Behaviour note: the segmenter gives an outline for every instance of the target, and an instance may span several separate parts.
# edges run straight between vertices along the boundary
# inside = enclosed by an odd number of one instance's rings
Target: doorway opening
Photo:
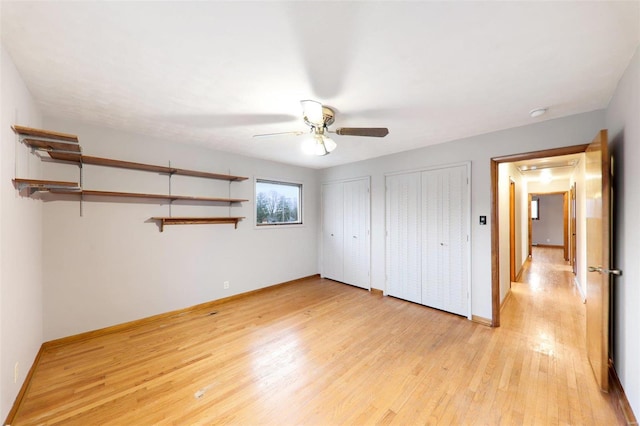
[[[528,251],[530,258],[532,255],[532,247],[549,247],[562,248],[564,261],[569,261],[569,248],[570,243],[569,236],[569,206],[569,181],[564,181],[567,191],[537,192],[528,192],[528,198],[531,209],[528,219]]]
[[[500,165],[509,163],[514,164],[539,160],[584,153],[588,146],[586,144],[512,155],[493,158],[490,163],[491,179],[491,216],[492,234],[491,238],[492,250],[492,313],[491,324],[495,327],[500,326],[500,310],[501,302],[510,285],[514,268],[517,276],[518,262],[517,258],[506,270],[506,278],[509,282],[509,286],[501,285],[500,252],[500,200],[498,199],[500,191],[500,179],[505,177],[501,177],[499,170]],[[502,225],[508,226],[509,237],[507,241],[511,241],[511,221],[504,217]],[[519,238],[522,247],[522,241],[531,241],[530,233],[529,236]],[[525,207],[530,219],[531,211],[530,203]],[[518,235],[522,235],[524,229],[520,233],[514,231],[517,248]],[[521,250],[521,253],[531,254],[530,250]],[[512,259],[511,254],[514,250],[509,247],[509,258]],[[522,264],[524,255],[521,255],[520,264]],[[569,216],[565,216],[562,220],[567,221]],[[564,258],[568,258],[569,254],[564,254]],[[565,199],[568,205],[568,194]],[[508,192],[512,189],[510,184]],[[506,281],[503,276],[501,281]]]

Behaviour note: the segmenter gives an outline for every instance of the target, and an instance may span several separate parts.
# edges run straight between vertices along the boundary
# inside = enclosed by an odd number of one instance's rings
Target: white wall
[[[247,216],[236,229],[231,225],[197,225],[169,226],[161,233],[151,217],[169,215],[169,206],[152,201],[94,199],[83,203],[83,217],[79,215],[78,199],[44,201],[44,338],[49,340],[186,307],[317,273],[317,231],[319,212],[319,192],[318,171],[240,156],[52,118],[45,118],[44,125],[47,129],[77,134],[85,154],[153,164],[171,165],[177,167],[247,176],[253,179],[236,183],[178,176],[172,177],[172,194],[226,196],[251,200],[241,205],[227,206],[173,205],[172,216]],[[254,229],[253,177],[262,177],[303,182],[304,226],[290,228]],[[84,165],[84,188],[136,192],[164,193],[168,191],[169,177],[152,173]],[[78,166],[45,163],[43,174],[50,179],[78,179]],[[223,290],[223,281],[230,281],[230,289]]]
[[[515,245],[516,243],[515,252],[516,274],[519,273],[527,257],[526,244],[528,236],[528,225],[527,220],[528,216],[527,203],[527,189],[526,182],[513,163],[500,163],[498,166],[499,177],[498,181],[499,191],[499,211],[500,269],[499,273],[500,279],[500,301],[503,301],[510,289],[511,280],[510,277],[510,221],[509,214],[510,182],[515,181]]]
[[[520,205],[520,214],[516,216],[516,220],[520,223],[519,244],[521,251],[521,261],[523,266],[529,255],[529,219],[528,221],[529,203],[528,197],[529,191],[529,183],[524,177],[521,181],[521,188],[519,201]]]
[[[490,159],[494,157],[559,147],[588,143],[604,125],[604,111],[592,112],[477,136],[405,152],[326,169],[322,171],[321,181],[330,181],[371,175],[372,207],[372,288],[385,289],[385,235],[384,203],[385,199],[384,178],[385,173],[470,161],[472,162],[471,204],[472,242],[472,314],[485,318],[491,318],[491,225],[479,225],[478,217],[485,214],[490,220]],[[393,128],[387,139],[387,143],[393,144]],[[350,143],[346,137],[341,143]]]
[[[581,157],[570,179],[570,186],[576,183],[576,273],[575,280],[582,297],[583,303],[586,299],[586,270],[587,266],[586,237],[586,190],[585,177],[586,173],[585,164],[585,155],[581,153]]]
[[[42,242],[41,238],[42,222],[42,203],[18,195],[11,181],[15,177],[30,177],[37,178],[40,172],[40,163],[16,150],[17,138],[9,126],[16,124],[40,127],[41,117],[30,94],[6,51],[0,47],[0,91],[1,97],[0,124],[0,375],[0,419],[6,417],[42,343]],[[14,381],[14,369],[17,362],[18,366],[18,379]]]
[[[532,220],[532,244],[564,246],[564,202],[562,194],[541,194],[536,196],[539,200],[539,220]]]
[[[623,276],[614,279],[613,292],[614,326],[613,341],[613,355],[615,367],[636,417],[640,416],[640,365],[637,361],[640,350],[640,287],[640,263],[637,258],[640,251],[640,223],[637,216],[640,208],[640,48],[638,48],[619,84],[606,112],[606,125],[609,131],[609,144],[614,163],[614,176],[613,180],[614,198],[613,266],[623,270]]]

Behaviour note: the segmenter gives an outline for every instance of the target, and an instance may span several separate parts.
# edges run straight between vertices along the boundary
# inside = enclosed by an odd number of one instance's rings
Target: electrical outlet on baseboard
[[[18,379],[19,366],[19,362],[16,362],[14,366],[14,383],[17,383]]]
[[[229,281],[224,281],[223,286],[224,289],[229,289]]]

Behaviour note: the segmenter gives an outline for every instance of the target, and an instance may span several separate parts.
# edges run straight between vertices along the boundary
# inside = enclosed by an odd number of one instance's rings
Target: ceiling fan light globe
[[[328,152],[323,144],[317,144],[316,147],[314,154],[318,156],[324,156],[328,154],[330,152]]]
[[[324,123],[323,111],[322,104],[316,101],[310,100],[302,100],[301,104],[303,112],[303,116],[305,121],[318,126],[322,126]]]
[[[301,148],[304,154],[311,155],[315,155],[315,152],[317,143],[314,137],[305,137],[301,145]]]
[[[317,135],[314,137],[315,141],[314,154],[318,156],[323,156],[328,154],[329,152],[326,147],[324,143],[324,137],[321,135]]]
[[[323,136],[324,141],[324,145],[326,149],[327,153],[329,153],[336,149],[337,145],[335,141],[329,137],[325,136]]]

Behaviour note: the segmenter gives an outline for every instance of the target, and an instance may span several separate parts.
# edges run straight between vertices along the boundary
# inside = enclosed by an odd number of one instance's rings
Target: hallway
[[[516,350],[517,356],[513,361],[513,370],[529,371],[529,379],[525,389],[518,389],[518,400],[527,400],[524,419],[526,423],[547,422],[554,419],[573,424],[615,424],[620,422],[613,408],[614,404],[610,396],[599,391],[586,356],[585,341],[585,306],[574,282],[571,267],[563,258],[562,248],[534,247],[531,262],[526,265],[519,282],[512,283],[511,292],[501,312],[502,330],[511,332],[519,349],[523,346],[529,350]],[[537,400],[536,404],[531,404],[531,399]]]

